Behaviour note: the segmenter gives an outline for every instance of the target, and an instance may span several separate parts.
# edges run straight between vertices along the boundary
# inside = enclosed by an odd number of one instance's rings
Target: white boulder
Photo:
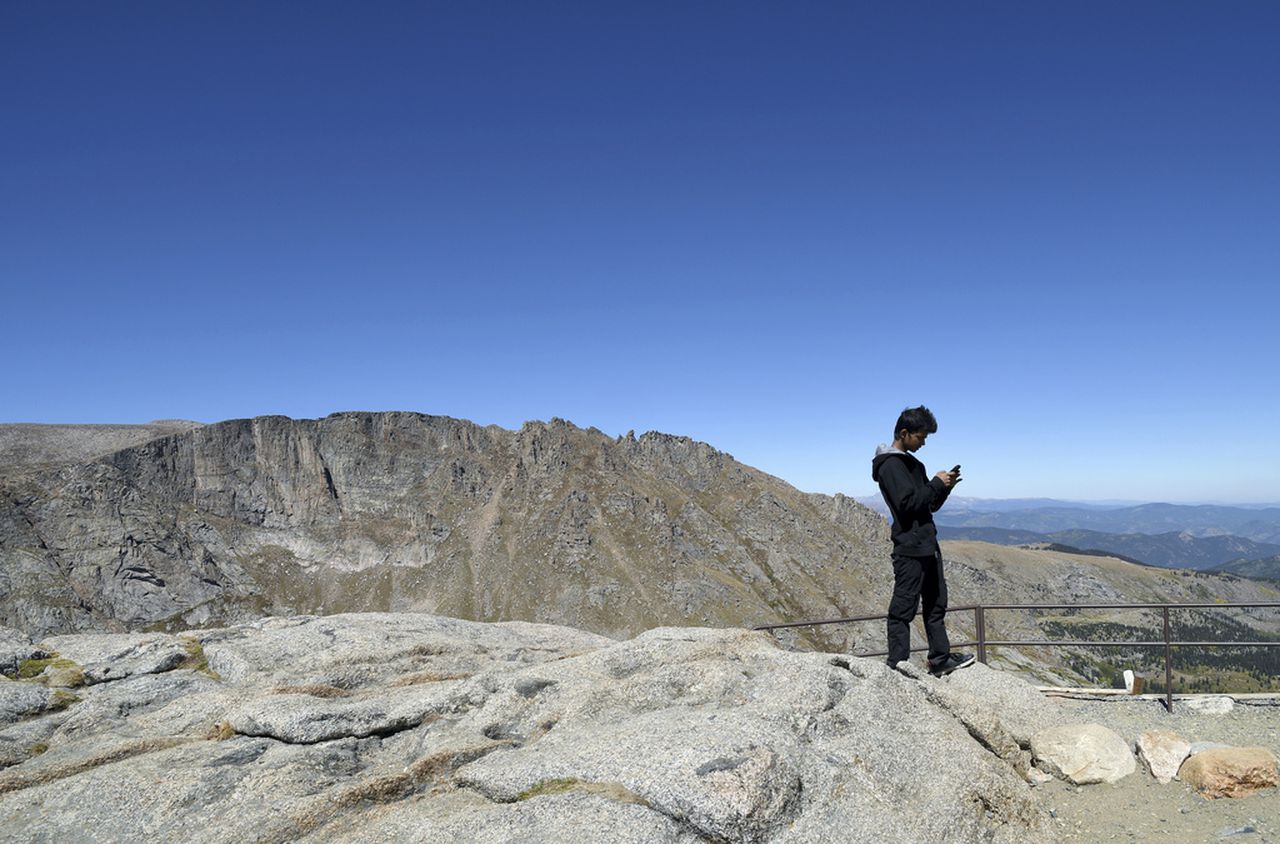
[[[1136,762],[1127,742],[1111,730],[1097,724],[1056,726],[1036,734],[1031,740],[1033,758],[1037,765],[1063,779],[1076,784],[1084,784],[1104,782],[1113,783],[1136,771]]]
[[[1137,744],[1139,757],[1154,777],[1161,783],[1169,783],[1175,778],[1184,760],[1190,755],[1191,749],[1190,743],[1172,731],[1155,729],[1144,732],[1139,738]]]

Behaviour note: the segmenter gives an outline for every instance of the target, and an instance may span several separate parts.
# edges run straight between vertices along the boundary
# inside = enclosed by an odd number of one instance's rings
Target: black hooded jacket
[[[872,461],[872,477],[878,484],[884,499],[893,516],[891,530],[895,554],[919,557],[933,556],[939,552],[936,529],[932,514],[942,506],[951,491],[938,478],[928,479],[924,465],[911,454],[882,444]]]

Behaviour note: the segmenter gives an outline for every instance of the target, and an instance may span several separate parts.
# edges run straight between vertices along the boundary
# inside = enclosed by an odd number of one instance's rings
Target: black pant
[[[942,556],[938,554],[928,557],[893,556],[895,583],[887,619],[888,659],[889,666],[910,658],[910,624],[916,613],[919,602],[923,597],[924,624],[929,647],[928,659],[933,660],[944,656],[951,651],[944,623],[944,618],[947,606],[947,591],[942,566]]]

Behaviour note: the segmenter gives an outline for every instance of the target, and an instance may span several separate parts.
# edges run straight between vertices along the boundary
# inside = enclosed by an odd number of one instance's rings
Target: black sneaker
[[[929,672],[935,676],[942,676],[959,669],[967,667],[975,662],[974,656],[952,652],[943,657],[928,662]]]

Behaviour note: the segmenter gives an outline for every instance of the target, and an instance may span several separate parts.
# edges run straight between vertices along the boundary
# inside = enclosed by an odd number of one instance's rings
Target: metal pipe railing
[[[988,648],[993,646],[1088,647],[1162,647],[1165,678],[1165,703],[1167,711],[1172,712],[1173,700],[1172,647],[1280,647],[1280,641],[1189,641],[1173,640],[1171,634],[1170,609],[1280,608],[1280,602],[1183,602],[1179,603],[1136,603],[1048,604],[992,604],[949,607],[946,613],[974,611],[975,640],[956,644],[960,647],[977,647],[977,659],[985,664],[988,660]],[[988,639],[986,633],[986,613],[990,610],[1018,611],[1025,610],[1077,610],[1082,609],[1128,610],[1133,609],[1160,610],[1163,638],[1153,641],[1052,640],[1048,639],[998,640]],[[771,632],[782,629],[883,620],[888,619],[887,615],[861,616],[759,625],[754,630]],[[853,654],[860,657],[888,656],[887,651]],[[925,651],[927,647],[915,647],[910,652]]]

